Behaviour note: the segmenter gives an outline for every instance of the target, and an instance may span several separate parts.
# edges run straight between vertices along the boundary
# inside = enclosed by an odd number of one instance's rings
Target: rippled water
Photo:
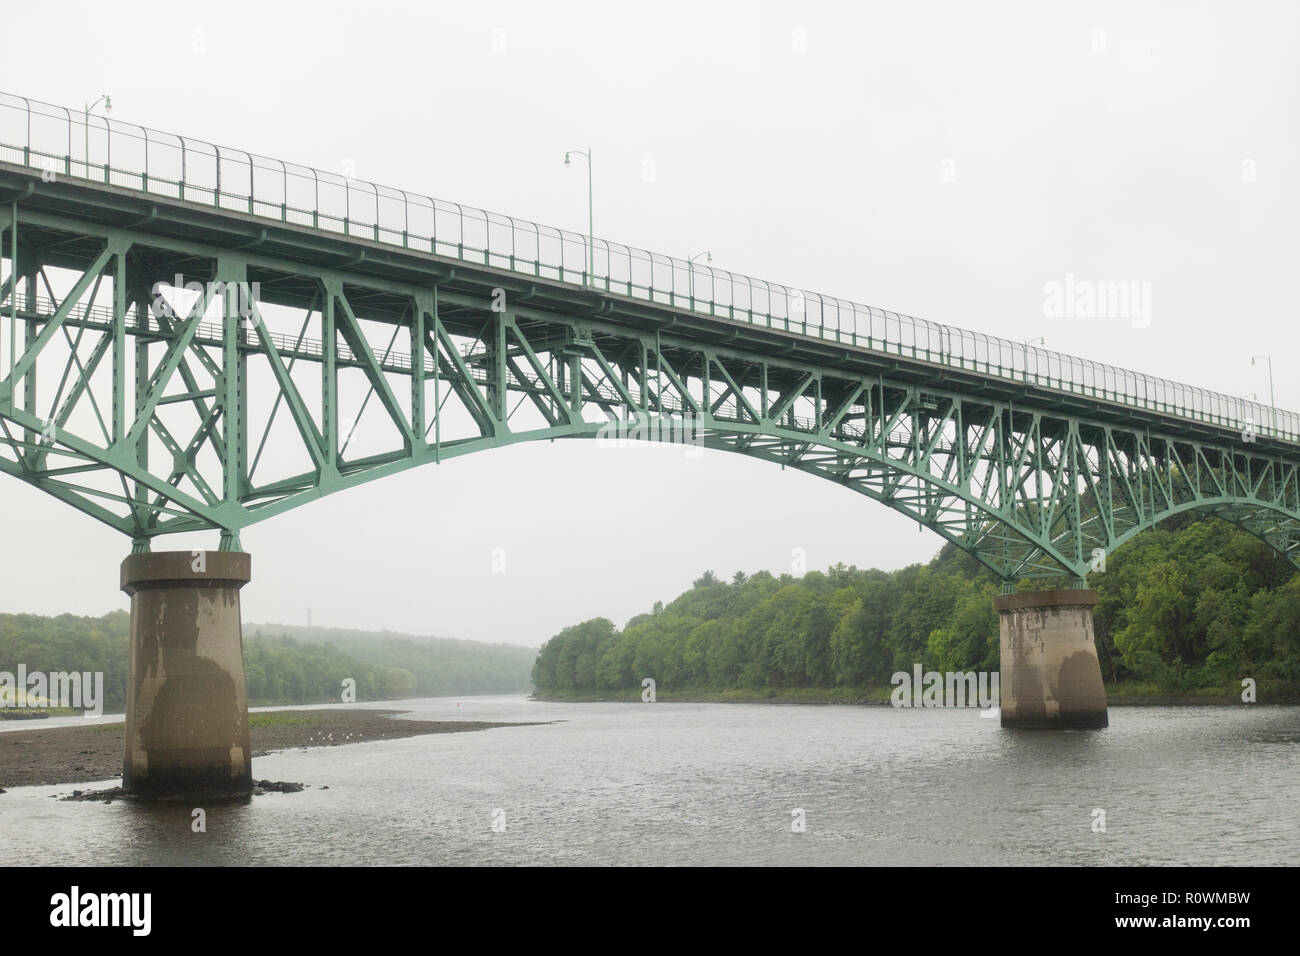
[[[191,833],[189,807],[73,803],[50,799],[70,785],[18,788],[0,797],[0,848],[7,863],[152,864],[445,864],[550,863],[645,864],[1291,864],[1300,852],[1300,708],[1112,708],[1110,729],[1091,732],[1006,731],[971,710],[898,710],[886,707],[718,704],[552,704],[511,697],[417,700],[401,704],[419,718],[557,722],[549,725],[420,737],[269,755],[253,764],[257,777],[305,782],[311,790],[255,797],[250,803],[207,807],[207,833]],[[806,833],[791,832],[794,809],[805,811]],[[1106,833],[1093,832],[1094,808],[1105,810]],[[504,811],[505,833],[491,829],[496,809]]]

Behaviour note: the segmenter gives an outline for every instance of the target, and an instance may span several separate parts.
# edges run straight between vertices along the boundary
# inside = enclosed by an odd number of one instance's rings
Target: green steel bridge
[[[901,512],[977,557],[1006,581],[1061,576],[1078,588],[1098,556],[1176,512],[1199,508],[1243,527],[1300,566],[1300,415],[1254,402],[617,244],[417,194],[0,93],[0,468],[129,535],[140,553],[159,535],[208,529],[221,532],[221,550],[238,551],[241,529],[329,494],[413,467],[518,442],[564,438],[667,438],[740,453],[826,478]]]

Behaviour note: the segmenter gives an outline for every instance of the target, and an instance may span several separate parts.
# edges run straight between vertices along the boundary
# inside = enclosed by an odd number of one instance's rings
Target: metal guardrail
[[[35,169],[444,256],[657,303],[1014,381],[1106,400],[1232,429],[1253,428],[1256,434],[1300,443],[1300,414],[1256,402],[1037,347],[778,284],[597,238],[593,242],[595,275],[588,275],[587,236],[411,192],[0,92],[0,157]]]

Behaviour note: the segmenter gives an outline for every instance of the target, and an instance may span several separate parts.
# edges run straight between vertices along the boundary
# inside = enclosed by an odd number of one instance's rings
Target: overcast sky
[[[77,108],[107,91],[114,117],[584,232],[586,228],[586,172],[561,164],[565,149],[593,148],[596,233],[681,258],[708,249],[716,266],[1017,340],[1043,336],[1051,348],[1230,393],[1268,395],[1267,375],[1249,356],[1273,355],[1278,405],[1300,409],[1293,359],[1300,351],[1293,277],[1300,254],[1297,183],[1300,105],[1299,7],[1281,3],[1036,3],[246,3],[61,3],[59,7],[10,5],[0,88]],[[887,508],[820,479],[718,451],[691,458],[672,446],[616,449],[562,442],[517,446],[430,466],[328,498],[244,531],[255,579],[244,591],[244,621],[314,623],[537,645],[565,625],[601,614],[619,623],[686,588],[704,569],[787,572],[796,548],[814,569],[837,563],[894,568],[931,558],[942,542]],[[14,479],[1,476],[0,611],[95,614],[128,606],[116,583],[130,540]],[[1048,317],[1044,286],[1067,279],[1150,283],[1150,322]],[[216,546],[214,536],[155,541],[156,549]],[[504,548],[505,573],[493,573],[492,552]]]

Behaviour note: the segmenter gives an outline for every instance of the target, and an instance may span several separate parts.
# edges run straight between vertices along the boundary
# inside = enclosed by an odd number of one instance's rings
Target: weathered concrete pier
[[[1108,723],[1107,703],[1094,636],[1092,608],[1097,604],[1097,591],[1089,589],[1062,589],[997,595],[993,604],[1000,614],[1001,722],[1003,727],[1057,729],[1106,727]]]
[[[240,590],[251,578],[251,556],[242,552],[198,551],[131,554],[121,565],[121,589],[132,597],[123,788],[141,797],[240,797],[252,793],[251,754],[242,641]]]

